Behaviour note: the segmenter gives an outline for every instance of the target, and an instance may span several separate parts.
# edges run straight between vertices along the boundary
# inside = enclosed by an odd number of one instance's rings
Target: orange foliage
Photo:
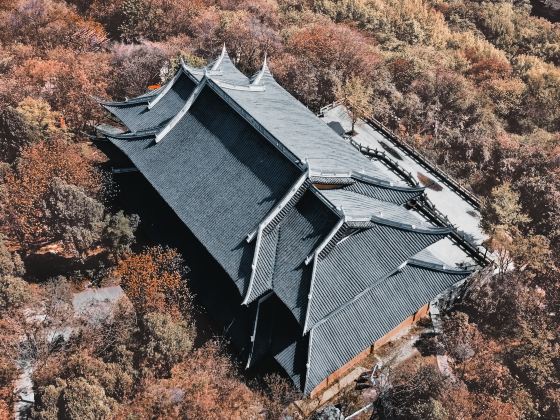
[[[135,416],[139,418],[162,418],[177,419],[186,417],[200,419],[243,419],[260,417],[263,407],[259,395],[250,390],[237,376],[230,358],[221,351],[219,343],[211,342],[191,353],[185,361],[172,368],[172,377],[147,386],[144,391],[132,403],[117,414],[117,418],[130,418]]]
[[[380,62],[380,58],[377,51],[360,32],[350,28],[328,22],[313,24],[293,31],[287,42],[285,53],[271,60],[271,68],[277,80],[314,110],[326,104],[335,100],[335,91],[338,84],[358,75],[364,80],[372,80],[376,65]]]
[[[91,195],[96,195],[99,191],[101,180],[100,173],[94,168],[92,160],[86,159],[80,146],[63,140],[57,140],[49,141],[43,140],[24,149],[15,169],[7,173],[4,186],[5,192],[5,200],[9,204],[3,217],[1,230],[12,239],[17,239],[24,248],[31,244],[49,241],[51,237],[48,226],[45,225],[42,203],[54,178],[58,178],[66,183],[75,185],[82,188]]]
[[[99,120],[103,114],[94,97],[104,95],[108,85],[107,76],[110,71],[107,54],[86,52],[78,54],[72,50],[59,47],[49,51],[45,56],[25,56],[22,60],[14,59],[15,65],[11,71],[0,77],[0,99],[13,104],[19,103],[26,97],[42,98],[48,102],[55,111],[61,111],[64,115],[66,122],[74,128],[82,128]]]
[[[317,64],[322,63],[325,68],[335,65],[340,66],[342,81],[353,74],[358,74],[365,79],[371,71],[371,67],[379,62],[379,58],[374,47],[368,42],[366,38],[357,31],[347,27],[330,23],[331,24],[317,24],[306,27],[294,33],[289,41],[288,47],[294,55],[307,57]]]
[[[147,249],[141,253],[129,255],[120,261],[114,273],[120,278],[121,285],[139,313],[143,314],[153,311],[166,311],[178,316],[180,310],[184,310],[189,301],[189,297],[183,276],[182,261],[178,252],[172,249],[155,246]]]

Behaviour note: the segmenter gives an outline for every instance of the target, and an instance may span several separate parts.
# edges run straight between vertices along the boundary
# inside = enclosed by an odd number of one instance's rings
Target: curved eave
[[[354,171],[350,173],[333,174],[333,175],[323,173],[319,174],[314,174],[311,178],[312,182],[320,184],[331,185],[340,185],[342,186],[351,184],[356,181],[363,182],[363,183],[381,188],[390,189],[395,191],[412,193],[413,194],[420,195],[425,192],[425,187],[415,187],[403,185],[396,185],[389,181],[362,174]]]
[[[132,105],[136,105],[144,103],[148,104],[150,99],[156,95],[149,95],[151,96],[146,96],[137,98],[133,98],[129,100],[125,101],[98,101],[98,103],[107,109],[107,107],[123,107]]]
[[[425,187],[416,187],[404,185],[395,185],[394,183],[384,180],[370,176],[357,172],[352,172],[352,178],[362,182],[383,188],[391,189],[397,191],[409,192],[414,193],[415,191],[419,195],[425,191]]]
[[[453,229],[446,227],[420,227],[390,220],[380,217],[376,216],[372,216],[370,219],[373,223],[383,225],[390,226],[395,228],[412,232],[416,232],[424,234],[443,235],[451,233]],[[357,221],[364,221],[362,220],[354,220]]]
[[[133,133],[129,132],[120,134],[111,133],[103,129],[99,128],[98,127],[98,131],[104,136],[109,139],[126,140],[134,140],[144,138],[153,137],[155,138],[157,131],[151,131],[137,132]]]
[[[431,270],[434,271],[450,274],[463,275],[467,275],[471,274],[476,270],[466,270],[449,267],[445,265],[436,264],[434,263],[421,260],[420,259],[410,258],[407,263],[409,265]]]

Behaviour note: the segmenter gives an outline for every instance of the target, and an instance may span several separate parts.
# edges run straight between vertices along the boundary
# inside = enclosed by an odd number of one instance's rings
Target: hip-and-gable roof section
[[[127,156],[234,281],[245,305],[257,301],[251,352],[254,363],[268,350],[295,382],[308,392],[323,379],[401,321],[442,290],[466,276],[465,272],[440,269],[412,258],[450,232],[428,223],[404,205],[422,195],[424,189],[408,185],[380,162],[373,162],[351,147],[329,127],[275,82],[266,65],[252,78],[248,78],[236,69],[224,49],[219,58],[202,69],[194,69],[183,63],[175,77],[164,87],[126,102],[103,105],[129,128],[128,134],[104,133]],[[271,315],[279,304],[291,314],[289,331]],[[374,313],[387,319],[363,315],[364,308],[381,303],[388,306]],[[359,330],[361,334],[341,340],[332,340],[337,328],[345,336]],[[278,329],[278,336],[271,340],[272,329]]]

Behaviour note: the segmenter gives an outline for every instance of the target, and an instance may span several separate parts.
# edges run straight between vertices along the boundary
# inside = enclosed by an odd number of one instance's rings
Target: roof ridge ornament
[[[271,75],[267,62],[267,54],[266,51],[264,54],[264,58],[262,66],[260,70],[256,75],[253,80],[252,79],[251,85],[257,85],[261,84],[261,80],[264,75],[267,74]]]
[[[225,42],[224,41],[220,55],[216,61],[213,64],[210,70],[212,71],[216,71],[220,66],[222,62],[226,55],[228,55]]]

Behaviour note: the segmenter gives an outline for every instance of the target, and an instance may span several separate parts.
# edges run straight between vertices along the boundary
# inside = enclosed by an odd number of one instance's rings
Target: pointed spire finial
[[[265,51],[263,63],[261,69],[255,77],[251,84],[256,85],[260,84],[261,80],[265,73],[269,73],[270,74],[267,63],[267,54]]]
[[[218,70],[218,69],[222,62],[224,58],[227,54],[226,45],[224,41],[223,45],[222,50],[219,57],[218,58],[213,64],[211,70],[214,71]]]

